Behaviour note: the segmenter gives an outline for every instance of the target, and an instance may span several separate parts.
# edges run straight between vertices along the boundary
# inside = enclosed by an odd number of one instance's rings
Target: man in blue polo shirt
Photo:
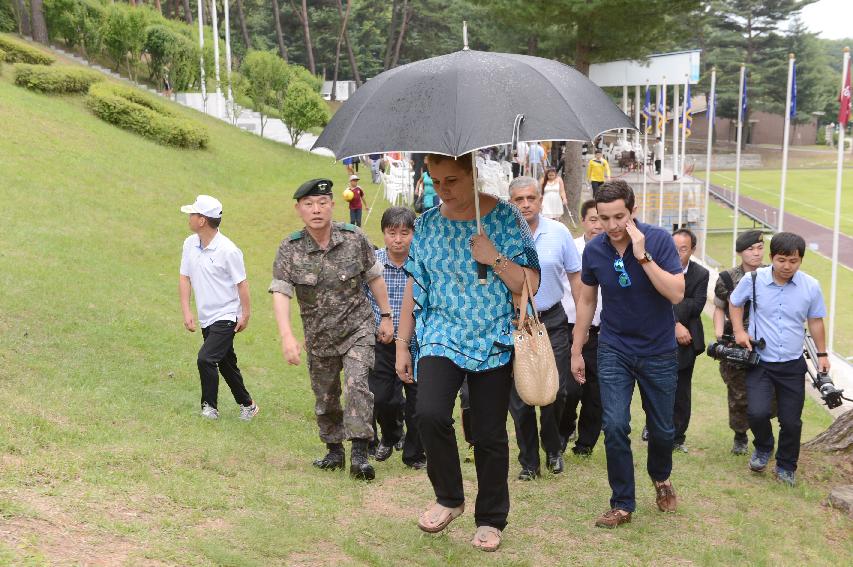
[[[587,244],[582,257],[582,283],[577,304],[577,316],[573,334],[571,365],[572,374],[579,383],[585,382],[585,366],[582,351],[596,307],[599,286],[603,302],[598,351],[599,381],[609,483],[612,491],[609,509],[596,520],[596,526],[610,528],[629,522],[636,506],[633,457],[630,445],[630,409],[635,381],[644,395],[649,438],[647,469],[655,487],[657,507],[663,512],[674,512],[678,502],[669,478],[672,468],[673,412],[677,378],[677,351],[673,305],[683,300],[685,286],[682,266],[671,236],[663,229],[634,221],[636,210],[633,190],[624,180],[610,180],[600,187],[595,198],[600,221],[605,231]]]
[[[770,248],[771,266],[760,268],[744,276],[730,297],[729,310],[737,344],[752,350],[750,337],[759,342],[763,338],[766,346],[756,348],[762,359],[757,366],[749,370],[746,377],[747,413],[750,428],[753,432],[755,449],[748,465],[753,472],[763,472],[766,468],[775,443],[771,424],[772,400],[776,400],[780,427],[778,448],[776,454],[776,477],[781,482],[793,487],[799,454],[802,425],[801,416],[804,403],[806,364],[803,357],[804,327],[805,322],[819,351],[817,365],[820,371],[829,371],[830,363],[825,348],[825,329],[823,319],[826,312],[819,281],[799,270],[805,250],[805,241],[800,235],[783,232],[772,237]],[[744,304],[751,299],[749,330],[743,327]]]
[[[562,304],[564,290],[563,283],[567,281],[575,295],[580,287],[580,258],[568,228],[560,222],[543,217],[541,213],[543,197],[537,181],[531,177],[523,176],[513,180],[509,187],[510,201],[517,206],[527,222],[532,233],[541,268],[539,288],[534,297],[535,306],[543,323],[546,327],[556,362],[559,376],[559,386],[556,401],[540,408],[540,426],[537,434],[536,409],[523,402],[514,387],[511,393],[510,409],[515,425],[521,471],[517,479],[527,481],[538,477],[540,473],[539,436],[546,455],[546,467],[552,474],[560,474],[564,469],[559,428],[567,396],[567,382],[570,378],[569,373],[570,332],[567,316]]]

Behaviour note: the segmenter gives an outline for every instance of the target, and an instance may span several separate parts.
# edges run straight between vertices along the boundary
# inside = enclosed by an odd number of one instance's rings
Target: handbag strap
[[[530,305],[533,315],[532,317],[537,324],[540,322],[531,291],[532,286],[531,286],[527,269],[522,267],[522,269],[524,276],[521,295],[517,305],[520,312],[517,329],[523,328],[528,317],[527,310],[527,306]],[[513,294],[514,298],[519,296]]]

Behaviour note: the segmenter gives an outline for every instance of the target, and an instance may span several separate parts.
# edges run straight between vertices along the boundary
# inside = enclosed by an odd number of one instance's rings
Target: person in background
[[[663,144],[660,137],[656,137],[653,153],[654,159],[655,174],[660,175],[661,173],[661,167],[664,148]]]
[[[596,148],[594,158],[589,161],[587,168],[587,179],[590,183],[592,191],[593,199],[595,199],[598,188],[606,181],[610,181],[611,173],[608,161],[603,156],[601,149]]]
[[[546,157],[545,150],[539,142],[531,142],[528,149],[527,162],[527,168],[530,176],[540,182],[544,175],[544,169],[546,165]]]
[[[567,198],[563,181],[558,175],[555,168],[549,166],[542,181],[541,196],[541,215],[547,219],[558,220],[563,217],[564,209],[567,205]]]
[[[353,198],[349,201],[350,223],[358,227],[361,227],[362,219],[364,192],[358,183],[360,179],[358,175],[352,174],[349,179],[349,187],[353,194]]]

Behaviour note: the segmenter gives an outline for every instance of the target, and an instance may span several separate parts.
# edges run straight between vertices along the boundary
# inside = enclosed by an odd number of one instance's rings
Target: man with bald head
[[[514,179],[510,185],[510,201],[517,206],[529,225],[539,257],[541,270],[540,286],[534,298],[535,307],[547,329],[555,358],[559,375],[559,388],[555,402],[540,409],[540,427],[537,433],[536,413],[534,407],[526,405],[513,388],[510,403],[510,412],[515,423],[521,469],[518,480],[532,480],[540,475],[539,436],[546,454],[546,466],[551,473],[558,474],[563,471],[562,446],[559,427],[567,394],[570,360],[570,334],[568,321],[562,302],[565,280],[569,283],[574,294],[580,285],[580,258],[569,230],[560,222],[541,216],[542,198],[538,182],[530,177],[523,176]]]

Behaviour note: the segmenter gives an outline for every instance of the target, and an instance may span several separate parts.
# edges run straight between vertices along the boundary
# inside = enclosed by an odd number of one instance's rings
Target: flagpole
[[[795,61],[795,54],[789,53],[787,88],[785,114],[785,119],[783,133],[783,143],[782,166],[780,196],[780,204],[777,223],[777,232],[782,232],[784,227],[785,196],[787,176],[787,168],[789,145],[789,137],[791,113],[793,72]]]
[[[734,213],[732,245],[732,265],[737,265],[736,241],[738,236],[739,216],[739,196],[740,174],[741,147],[743,123],[743,93],[745,78],[745,64],[740,65],[740,75],[738,101],[738,116],[736,142],[736,162],[735,179],[734,204],[733,211]]]
[[[675,82],[673,84],[674,93],[673,98],[673,143],[672,162],[673,166],[672,173],[672,179],[676,180],[679,174],[679,165],[678,165],[680,150],[678,120],[680,116],[679,102],[680,88],[679,83]]]
[[[684,189],[684,161],[686,154],[686,132],[687,110],[687,98],[689,94],[689,76],[685,74],[685,83],[684,98],[682,107],[681,148],[681,169],[679,177],[679,199],[678,208],[677,227],[681,228],[683,224],[683,211]]]
[[[216,8],[216,0],[211,0],[211,12],[212,32],[214,47],[214,58],[216,90],[217,99],[216,100],[216,114],[217,118],[221,118],[222,114],[222,110],[221,106],[222,96],[220,77],[219,58],[219,39],[218,16]]]
[[[204,48],[203,25],[203,0],[197,0],[197,16],[198,24],[200,56],[200,83],[203,106],[203,112],[207,113],[207,100],[206,83],[204,59]]]
[[[647,116],[643,131],[643,173],[642,196],[642,216],[643,222],[648,222],[647,207],[647,169],[649,160],[648,151],[648,129],[650,116]],[[649,81],[647,78],[646,83],[646,90],[649,91]]]
[[[847,120],[845,119],[843,124],[839,120],[839,130],[837,160],[835,203],[833,233],[832,262],[829,322],[830,322],[828,336],[827,348],[829,352],[833,351],[836,316],[837,283],[841,203],[841,193],[843,172],[844,140]],[[842,106],[850,104],[850,95],[845,96],[845,89],[849,88],[849,72],[850,56],[849,47],[845,47],[843,54],[841,92],[840,102]],[[839,114],[849,115],[842,107]]]
[[[228,113],[234,123],[237,119],[232,116],[233,112],[233,95],[231,78],[232,70],[232,57],[230,37],[230,9],[229,0],[224,0],[224,17],[225,39],[225,48],[227,92],[227,106]]]
[[[707,262],[708,257],[707,250],[707,240],[709,217],[710,180],[711,170],[712,147],[715,113],[716,68],[712,67],[711,71],[710,96],[706,111],[706,115],[708,126],[706,157],[705,187],[704,190],[704,216],[705,228],[702,234],[702,246],[703,256]]]
[[[661,172],[659,178],[659,203],[658,226],[663,226],[663,209],[664,187],[664,171],[665,163],[664,159],[665,155],[666,113],[666,76],[662,77],[661,99],[659,109],[662,110],[661,131],[661,145],[662,149],[661,156]]]
[[[639,133],[641,124],[640,119],[640,85],[635,85],[635,98],[634,96],[635,104],[635,125],[636,129],[634,137],[634,144],[639,146]]]

